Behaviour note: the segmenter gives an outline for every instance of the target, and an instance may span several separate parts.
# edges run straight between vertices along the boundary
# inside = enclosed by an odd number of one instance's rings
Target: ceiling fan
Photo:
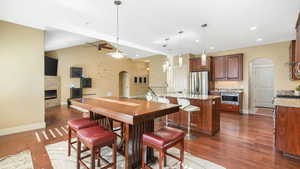
[[[109,44],[104,42],[105,43],[98,42],[100,43],[87,43],[85,44],[89,47],[95,47],[100,51],[103,49],[113,50],[115,48],[113,47]]]

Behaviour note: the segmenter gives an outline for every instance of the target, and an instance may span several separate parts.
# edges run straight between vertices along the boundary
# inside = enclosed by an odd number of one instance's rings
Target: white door
[[[258,66],[254,66],[254,99],[255,107],[273,107],[272,101],[273,95],[273,66],[271,65],[256,65]]]

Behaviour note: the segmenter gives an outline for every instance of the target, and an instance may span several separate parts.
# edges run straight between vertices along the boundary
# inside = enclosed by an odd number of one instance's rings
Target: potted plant
[[[298,86],[295,90],[295,95],[300,96],[300,86]]]

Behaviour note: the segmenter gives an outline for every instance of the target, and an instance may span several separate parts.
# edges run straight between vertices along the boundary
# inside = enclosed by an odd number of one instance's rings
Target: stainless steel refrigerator
[[[190,72],[189,77],[189,89],[191,94],[197,94],[204,95],[208,95],[208,88],[209,82],[208,75],[208,71],[204,71],[200,72]]]

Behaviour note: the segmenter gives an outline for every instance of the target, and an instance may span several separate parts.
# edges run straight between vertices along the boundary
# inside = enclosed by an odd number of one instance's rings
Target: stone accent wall
[[[57,97],[58,98],[54,99],[45,100],[45,108],[47,108],[60,105],[61,99],[61,94],[60,85],[61,81],[60,77],[56,76],[45,76],[45,90],[57,90]]]

